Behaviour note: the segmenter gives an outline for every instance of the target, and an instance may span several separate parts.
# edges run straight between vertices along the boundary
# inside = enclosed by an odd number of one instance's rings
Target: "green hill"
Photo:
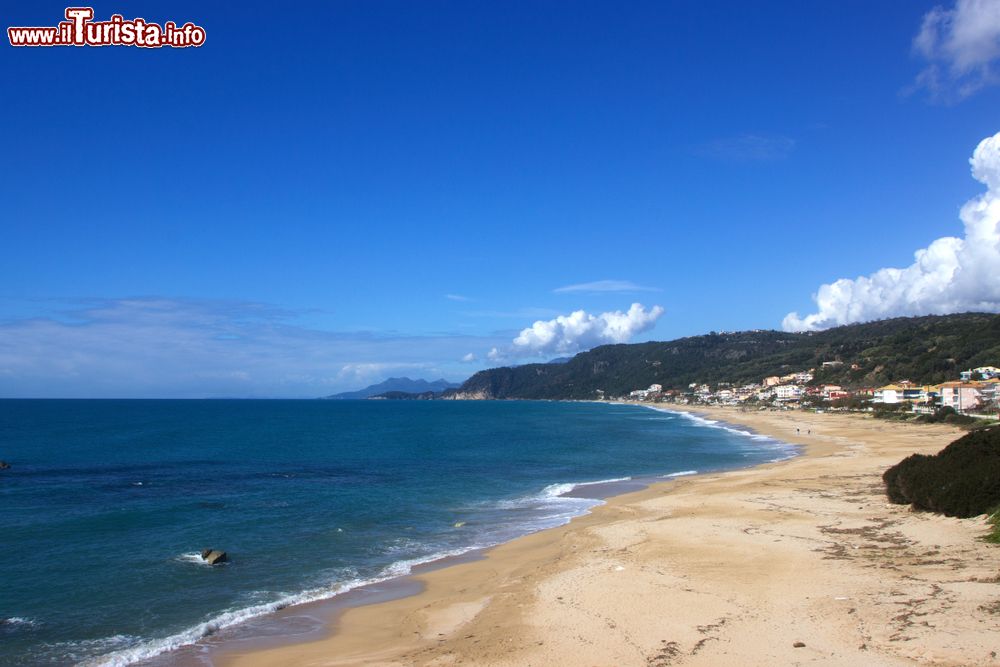
[[[839,327],[820,332],[792,333],[773,331],[753,331],[730,333],[713,333],[670,341],[601,346],[579,354],[563,364],[538,364],[490,369],[475,374],[456,390],[445,391],[445,397],[470,398],[593,399],[601,389],[608,396],[619,396],[657,382],[667,388],[685,388],[693,382],[742,384],[761,381],[763,377],[816,368],[814,383],[832,383],[854,388],[907,379],[917,383],[936,383],[957,378],[959,371],[985,365],[1000,365],[1000,315],[968,313],[952,315],[899,318]],[[840,361],[843,365],[823,368],[824,361]]]

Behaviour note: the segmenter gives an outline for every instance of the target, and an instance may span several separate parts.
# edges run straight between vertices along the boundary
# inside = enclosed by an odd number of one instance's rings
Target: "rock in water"
[[[10,464],[5,461],[1,460],[0,461],[0,470],[8,469],[11,467]]]
[[[206,549],[202,551],[201,556],[204,561],[210,565],[222,564],[228,560],[226,552],[212,549]]]

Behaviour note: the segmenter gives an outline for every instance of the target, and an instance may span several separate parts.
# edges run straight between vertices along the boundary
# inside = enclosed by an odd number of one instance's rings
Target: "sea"
[[[182,664],[171,657],[196,655],[199,647],[303,604],[335,599],[353,590],[404,577],[416,567],[475,552],[529,533],[561,525],[601,503],[604,495],[679,476],[751,466],[795,456],[794,446],[707,418],[631,405],[578,402],[486,401],[184,400],[0,400],[0,458],[12,466],[0,472],[0,666],[105,666]],[[199,558],[203,548],[226,550],[229,562],[210,567]]]

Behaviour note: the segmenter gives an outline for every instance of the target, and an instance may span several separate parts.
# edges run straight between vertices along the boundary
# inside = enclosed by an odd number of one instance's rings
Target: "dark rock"
[[[214,565],[224,563],[228,561],[228,558],[226,552],[212,549],[206,549],[202,551],[201,556],[204,561],[210,565]]]
[[[796,648],[802,648],[806,646],[806,644],[800,641],[798,641],[793,643],[793,647]]]
[[[10,464],[5,461],[1,460],[0,461],[0,470],[7,469],[11,468]]]

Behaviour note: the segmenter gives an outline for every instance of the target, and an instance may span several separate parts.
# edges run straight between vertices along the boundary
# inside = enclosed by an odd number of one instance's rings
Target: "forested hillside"
[[[693,382],[717,383],[722,382],[743,383],[760,382],[763,377],[816,368],[814,383],[833,383],[849,387],[874,386],[904,379],[919,383],[935,383],[956,378],[961,370],[984,365],[1000,365],[1000,315],[970,313],[951,315],[893,319],[839,327],[820,332],[792,333],[773,331],[713,333],[670,341],[601,346],[580,354],[565,363],[533,364],[484,370],[472,376],[458,389],[445,392],[445,398],[497,398],[582,399],[595,398],[599,390],[616,397],[657,382],[667,388],[682,388]],[[841,361],[841,366],[823,368],[824,361]]]

